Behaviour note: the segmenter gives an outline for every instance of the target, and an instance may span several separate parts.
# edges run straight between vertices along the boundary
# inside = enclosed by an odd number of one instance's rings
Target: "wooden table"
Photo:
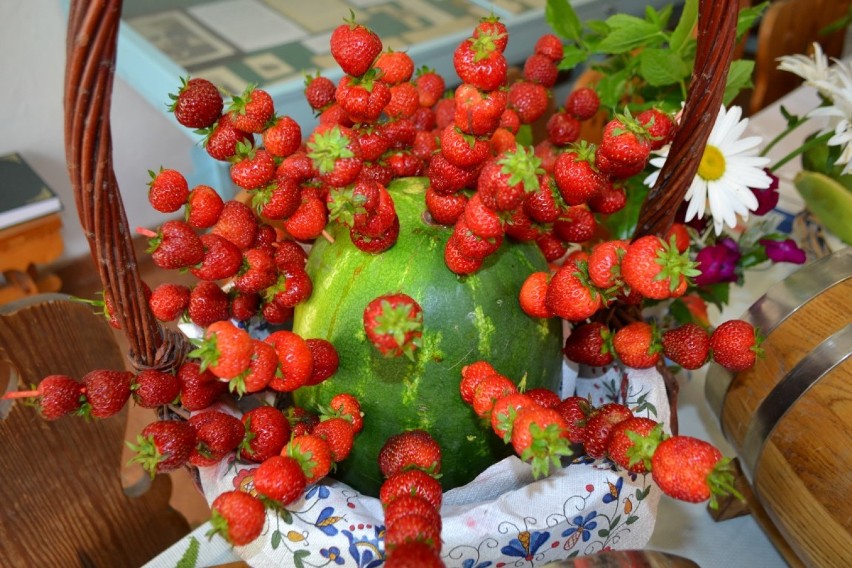
[[[61,215],[56,213],[0,230],[0,270],[6,283],[0,287],[0,305],[13,301],[22,297],[39,293],[56,292],[61,288],[61,281],[55,274],[49,273],[42,274],[39,270],[39,265],[47,264],[59,258],[63,250],[63,242],[61,234]]]

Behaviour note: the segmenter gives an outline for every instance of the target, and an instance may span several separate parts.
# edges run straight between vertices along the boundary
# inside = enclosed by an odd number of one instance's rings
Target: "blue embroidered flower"
[[[462,568],[486,568],[492,565],[492,561],[486,561],[475,564],[476,561],[473,559],[465,559],[462,565]]]
[[[314,525],[324,533],[329,536],[333,536],[337,534],[339,530],[333,525],[342,518],[342,517],[333,515],[334,511],[333,507],[324,507],[320,513]]]
[[[374,528],[374,534],[372,538],[368,536],[360,536],[356,538],[354,534],[348,530],[342,530],[341,532],[349,541],[348,552],[359,568],[375,568],[381,565],[384,561],[382,549],[379,544],[379,534],[384,531],[384,526],[378,526]]]
[[[524,531],[519,533],[518,537],[511,540],[508,545],[504,546],[500,551],[507,556],[518,557],[528,560],[532,560],[540,547],[549,539],[550,533],[546,531],[542,532],[536,531],[534,532]]]
[[[611,481],[607,481],[608,485],[608,492],[603,496],[602,500],[604,504],[607,504],[618,500],[621,491],[623,486],[624,479],[620,476],[614,485]]]
[[[339,565],[343,565],[345,561],[343,557],[341,556],[339,548],[334,546],[327,549],[323,547],[320,551],[320,555],[334,562]]]
[[[572,521],[575,526],[565,530],[562,534],[563,537],[567,537],[577,532],[579,532],[583,541],[586,542],[592,537],[590,531],[597,527],[597,522],[593,520],[597,515],[597,511],[591,511],[585,518],[581,515],[575,517]]]
[[[308,500],[315,497],[318,499],[325,499],[329,497],[330,493],[329,489],[325,485],[318,484],[312,487],[306,494],[305,499]]]

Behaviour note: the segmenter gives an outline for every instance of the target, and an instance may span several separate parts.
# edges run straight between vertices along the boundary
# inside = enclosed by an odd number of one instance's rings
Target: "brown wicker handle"
[[[117,312],[116,316],[130,344],[130,361],[136,368],[171,368],[182,360],[188,346],[182,335],[161,326],[149,309],[139,274],[131,236],[113,167],[110,125],[110,108],[121,6],[121,0],[72,0],[69,13],[64,101],[66,160],[80,222],[87,239],[106,294],[110,295]]]
[[[699,6],[697,49],[692,78],[680,125],[672,142],[670,152],[656,183],[649,193],[639,215],[635,236],[665,233],[672,224],[678,209],[698,169],[706,143],[715,122],[723,97],[729,68],[735,47],[738,6],[737,0],[701,0]]]

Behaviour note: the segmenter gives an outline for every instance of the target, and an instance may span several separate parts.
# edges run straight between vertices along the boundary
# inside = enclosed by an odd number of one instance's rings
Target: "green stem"
[[[771,149],[793,131],[800,126],[809,120],[807,116],[799,117],[793,122],[788,124],[787,128],[770,141],[768,145],[761,151],[760,156],[766,156]]]
[[[774,172],[778,169],[797,156],[816,146],[820,145],[829,140],[834,135],[833,131],[830,131],[811,139],[792,152],[788,154],[771,167],[769,171]]]

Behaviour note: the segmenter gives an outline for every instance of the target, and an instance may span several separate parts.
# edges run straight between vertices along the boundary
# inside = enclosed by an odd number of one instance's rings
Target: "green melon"
[[[463,366],[478,360],[487,360],[499,371],[519,383],[524,378],[527,387],[557,387],[561,371],[561,326],[558,319],[542,320],[528,317],[519,307],[517,298],[521,285],[530,273],[547,269],[547,263],[535,244],[522,244],[505,241],[498,252],[488,257],[479,272],[463,278],[454,274],[444,265],[443,250],[452,229],[424,223],[426,179],[410,178],[395,181],[389,186],[401,225],[398,242],[379,256],[365,253],[354,247],[345,228],[337,227],[333,230],[334,243],[318,238],[310,254],[306,269],[314,282],[312,298],[296,308],[293,331],[305,338],[323,338],[335,344],[341,363],[335,375],[318,386],[301,388],[295,394],[295,403],[313,409],[326,405],[335,394],[348,391],[360,399],[365,427],[357,437],[350,458],[339,464],[334,476],[364,494],[376,496],[382,480],[376,457],[387,438],[404,430],[419,428],[430,432],[442,447],[442,484],[445,490],[467,483],[487,467],[509,454],[512,448],[502,443],[462,400],[458,389]],[[385,358],[366,340],[362,317],[365,306],[376,296],[394,292],[404,292],[418,301],[424,312],[423,339],[413,362],[406,357]]]

